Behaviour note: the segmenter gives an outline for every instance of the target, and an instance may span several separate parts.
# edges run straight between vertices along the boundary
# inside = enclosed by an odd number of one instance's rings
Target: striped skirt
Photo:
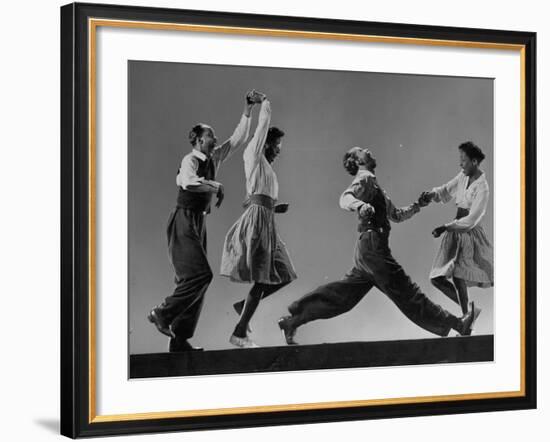
[[[275,284],[292,281],[297,277],[285,245],[277,234],[273,209],[259,204],[252,203],[230,229],[226,236],[223,248],[220,274],[229,277],[233,282]]]
[[[455,277],[464,280],[468,286],[485,287],[492,287],[494,282],[493,259],[493,247],[486,235],[482,227],[478,225],[471,230],[466,232],[448,231],[444,233],[439,250],[436,254],[430,275],[431,279],[438,277],[450,278]]]

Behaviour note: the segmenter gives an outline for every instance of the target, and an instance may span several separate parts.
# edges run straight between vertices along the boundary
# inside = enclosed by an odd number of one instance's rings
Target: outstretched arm
[[[462,175],[461,171],[460,173],[447,183],[443,185],[438,187],[434,187],[430,192],[427,192],[426,198],[430,201],[445,203],[449,202],[456,194],[458,187],[459,181]]]
[[[407,206],[399,208],[396,208],[392,202],[386,194],[386,199],[388,218],[393,222],[397,223],[402,222],[409,219],[413,216],[420,211],[420,206],[418,202],[415,202]]]
[[[252,92],[248,92],[246,98],[242,115],[238,124],[230,138],[214,149],[212,156],[217,166],[227,159],[236,151],[244,145],[249,135],[251,111],[255,103],[255,102],[248,99],[248,98]]]

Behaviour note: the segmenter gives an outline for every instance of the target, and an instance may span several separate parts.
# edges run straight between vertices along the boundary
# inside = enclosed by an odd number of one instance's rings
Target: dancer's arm
[[[374,214],[374,209],[372,205],[368,203],[373,193],[373,189],[374,179],[370,177],[362,177],[361,179],[353,181],[351,185],[341,195],[339,202],[340,207],[345,210],[354,212],[358,212],[360,216],[365,216]]]
[[[233,153],[244,145],[249,135],[250,128],[251,112],[255,102],[246,98],[245,102],[244,109],[238,124],[230,138],[220,145],[215,148],[212,154],[212,158],[217,166],[230,157]],[[247,95],[248,98],[251,93],[250,91]]]
[[[187,155],[183,158],[176,180],[177,185],[190,192],[203,193],[217,193],[222,185],[218,182],[198,177],[197,172],[199,164],[198,159],[192,155]]]
[[[391,221],[397,223],[402,222],[409,219],[413,216],[420,211],[420,206],[418,202],[414,202],[408,206],[397,208],[395,206],[386,194],[386,201],[388,217]]]
[[[447,183],[439,187],[435,187],[427,194],[430,200],[437,202],[446,203],[452,200],[452,198],[456,195],[460,178],[464,175],[461,171],[460,173]]]
[[[258,124],[253,137],[247,146],[243,154],[245,163],[245,167],[249,166],[257,162],[264,154],[265,144],[271,119],[271,106],[269,100],[265,99],[262,102],[258,119]]]

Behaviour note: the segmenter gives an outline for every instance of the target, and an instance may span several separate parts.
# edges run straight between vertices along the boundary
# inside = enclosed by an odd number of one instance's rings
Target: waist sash
[[[275,204],[275,200],[270,197],[266,195],[260,194],[254,194],[249,196],[244,202],[242,207],[247,208],[252,204],[261,206],[266,208],[270,210],[274,210]]]

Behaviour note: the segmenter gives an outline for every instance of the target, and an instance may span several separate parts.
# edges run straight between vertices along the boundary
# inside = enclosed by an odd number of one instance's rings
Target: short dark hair
[[[470,160],[476,160],[480,163],[485,159],[485,155],[479,147],[471,141],[467,141],[459,145],[458,149],[462,151],[467,155]]]
[[[343,161],[343,165],[345,169],[350,175],[354,176],[357,174],[359,166],[358,163],[357,158],[355,154],[355,150],[354,152],[353,149],[344,154]]]
[[[285,134],[282,130],[274,126],[269,128],[266,139],[266,144],[270,144],[276,140],[283,137]]]
[[[196,143],[199,138],[203,136],[204,132],[206,131],[206,127],[205,125],[201,123],[194,126],[190,131],[188,136],[190,142],[193,147]]]

